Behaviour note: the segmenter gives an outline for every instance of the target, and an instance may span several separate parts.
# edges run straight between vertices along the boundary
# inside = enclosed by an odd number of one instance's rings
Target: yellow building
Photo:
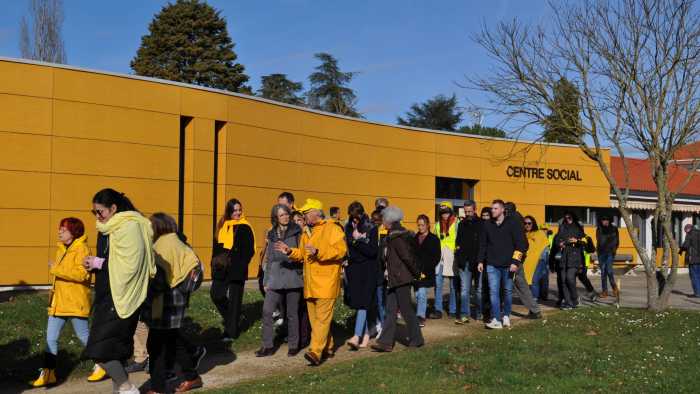
[[[208,264],[213,236],[213,226],[227,199],[234,197],[241,200],[260,240],[269,224],[269,210],[280,191],[292,191],[299,202],[312,195],[329,206],[345,207],[355,199],[370,209],[376,196],[383,196],[404,209],[407,223],[411,226],[419,213],[433,214],[436,201],[474,198],[481,208],[497,198],[516,202],[521,213],[534,215],[539,222],[566,207],[610,207],[609,187],[597,166],[573,146],[536,144],[387,125],[289,106],[248,96],[172,82],[0,58],[0,185],[0,285],[48,283],[47,261],[53,257],[59,220],[72,215],[84,220],[91,246],[95,240],[94,218],[90,214],[92,195],[101,188],[110,187],[126,193],[144,214],[162,210],[177,218],[201,258]],[[257,262],[251,262],[250,275],[257,274]]]

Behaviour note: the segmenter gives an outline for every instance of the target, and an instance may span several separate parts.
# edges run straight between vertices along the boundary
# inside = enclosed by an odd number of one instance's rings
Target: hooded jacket
[[[554,256],[559,252],[561,257],[558,263],[560,268],[580,268],[585,266],[584,247],[586,244],[586,236],[581,226],[577,221],[575,217],[573,223],[569,224],[564,221],[561,224],[557,233],[554,238],[553,252],[552,255]],[[560,243],[564,243],[564,248],[560,247]],[[573,238],[574,242],[568,241]]]
[[[685,261],[687,265],[691,265],[700,264],[700,230],[694,228],[689,232],[687,233],[681,249],[685,254]]]
[[[386,238],[385,246],[381,254],[386,266],[388,285],[389,288],[394,288],[409,284],[413,282],[415,278],[419,277],[420,273],[416,265],[416,251],[414,234],[397,224],[389,232]]]
[[[91,305],[90,288],[90,274],[82,265],[83,260],[90,252],[86,242],[86,236],[83,235],[72,242],[69,246],[59,243],[55,261],[49,272],[53,277],[48,310],[49,316],[89,317]]]
[[[265,253],[266,263],[266,270],[263,279],[264,286],[273,290],[292,289],[299,289],[303,287],[303,265],[299,262],[294,261],[288,256],[282,252],[275,250],[274,245],[277,241],[281,241],[291,248],[298,248],[302,230],[296,223],[290,222],[286,230],[283,234],[279,234],[276,228],[270,229],[267,234],[267,249]]]
[[[618,228],[611,223],[607,228],[601,225],[597,227],[596,232],[597,248],[598,254],[610,254],[614,255],[619,247],[619,233]]]

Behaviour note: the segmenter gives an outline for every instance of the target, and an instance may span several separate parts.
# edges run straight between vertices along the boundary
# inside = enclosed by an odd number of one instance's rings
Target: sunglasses
[[[91,209],[91,213],[95,216],[99,217],[103,217],[104,215],[103,213],[104,209],[101,209],[97,210],[93,209],[92,211]]]
[[[524,222],[524,225],[531,225],[534,223],[530,222]]]

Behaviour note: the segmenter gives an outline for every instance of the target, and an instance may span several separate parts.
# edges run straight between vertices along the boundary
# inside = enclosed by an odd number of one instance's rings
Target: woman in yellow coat
[[[547,291],[541,288],[541,284],[546,282],[544,280],[549,274],[548,264],[550,243],[546,231],[538,228],[535,218],[529,215],[524,217],[524,226],[529,246],[523,266],[525,277],[535,299],[539,299],[541,291]]]
[[[70,217],[60,221],[58,235],[59,241],[55,261],[50,266],[49,272],[52,277],[52,287],[49,298],[47,333],[47,348],[44,355],[44,363],[39,376],[32,384],[36,388],[56,383],[55,369],[58,350],[58,341],[62,328],[69,319],[72,323],[76,336],[85,346],[88,336],[88,317],[90,313],[91,302],[90,295],[90,275],[83,266],[83,259],[90,254],[84,233],[84,225],[79,219]],[[105,375],[102,370],[100,380]]]

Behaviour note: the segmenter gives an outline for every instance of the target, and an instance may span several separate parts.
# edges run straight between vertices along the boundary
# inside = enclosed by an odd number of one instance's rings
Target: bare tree
[[[29,5],[29,22],[23,17],[20,23],[20,50],[23,58],[54,63],[66,63],[66,57],[61,31],[63,20],[63,5],[61,0],[30,0]]]
[[[548,26],[529,26],[514,20],[491,29],[484,27],[475,39],[495,61],[497,68],[491,75],[469,79],[470,87],[489,93],[492,109],[519,124],[522,130],[534,124],[543,125],[555,106],[554,93],[557,82],[564,78],[575,84],[580,94],[581,119],[573,119],[562,112],[559,117],[573,122],[566,129],[575,130],[571,137],[588,157],[597,162],[619,203],[619,210],[646,272],[648,309],[659,310],[666,308],[676,279],[679,255],[679,245],[672,232],[671,215],[674,199],[690,180],[689,176],[678,190],[669,189],[669,166],[677,149],[698,138],[700,115],[700,22],[693,0],[622,0],[618,1],[589,0],[578,2],[549,3],[553,15]],[[671,269],[662,293],[658,293],[656,277],[656,250],[647,251],[633,225],[631,211],[627,206],[629,187],[618,185],[611,173],[606,146],[622,158],[625,178],[629,186],[629,167],[625,157],[632,152],[644,155],[650,162],[659,200],[653,217],[660,223],[665,255],[671,259]],[[690,173],[698,168],[696,162]]]

